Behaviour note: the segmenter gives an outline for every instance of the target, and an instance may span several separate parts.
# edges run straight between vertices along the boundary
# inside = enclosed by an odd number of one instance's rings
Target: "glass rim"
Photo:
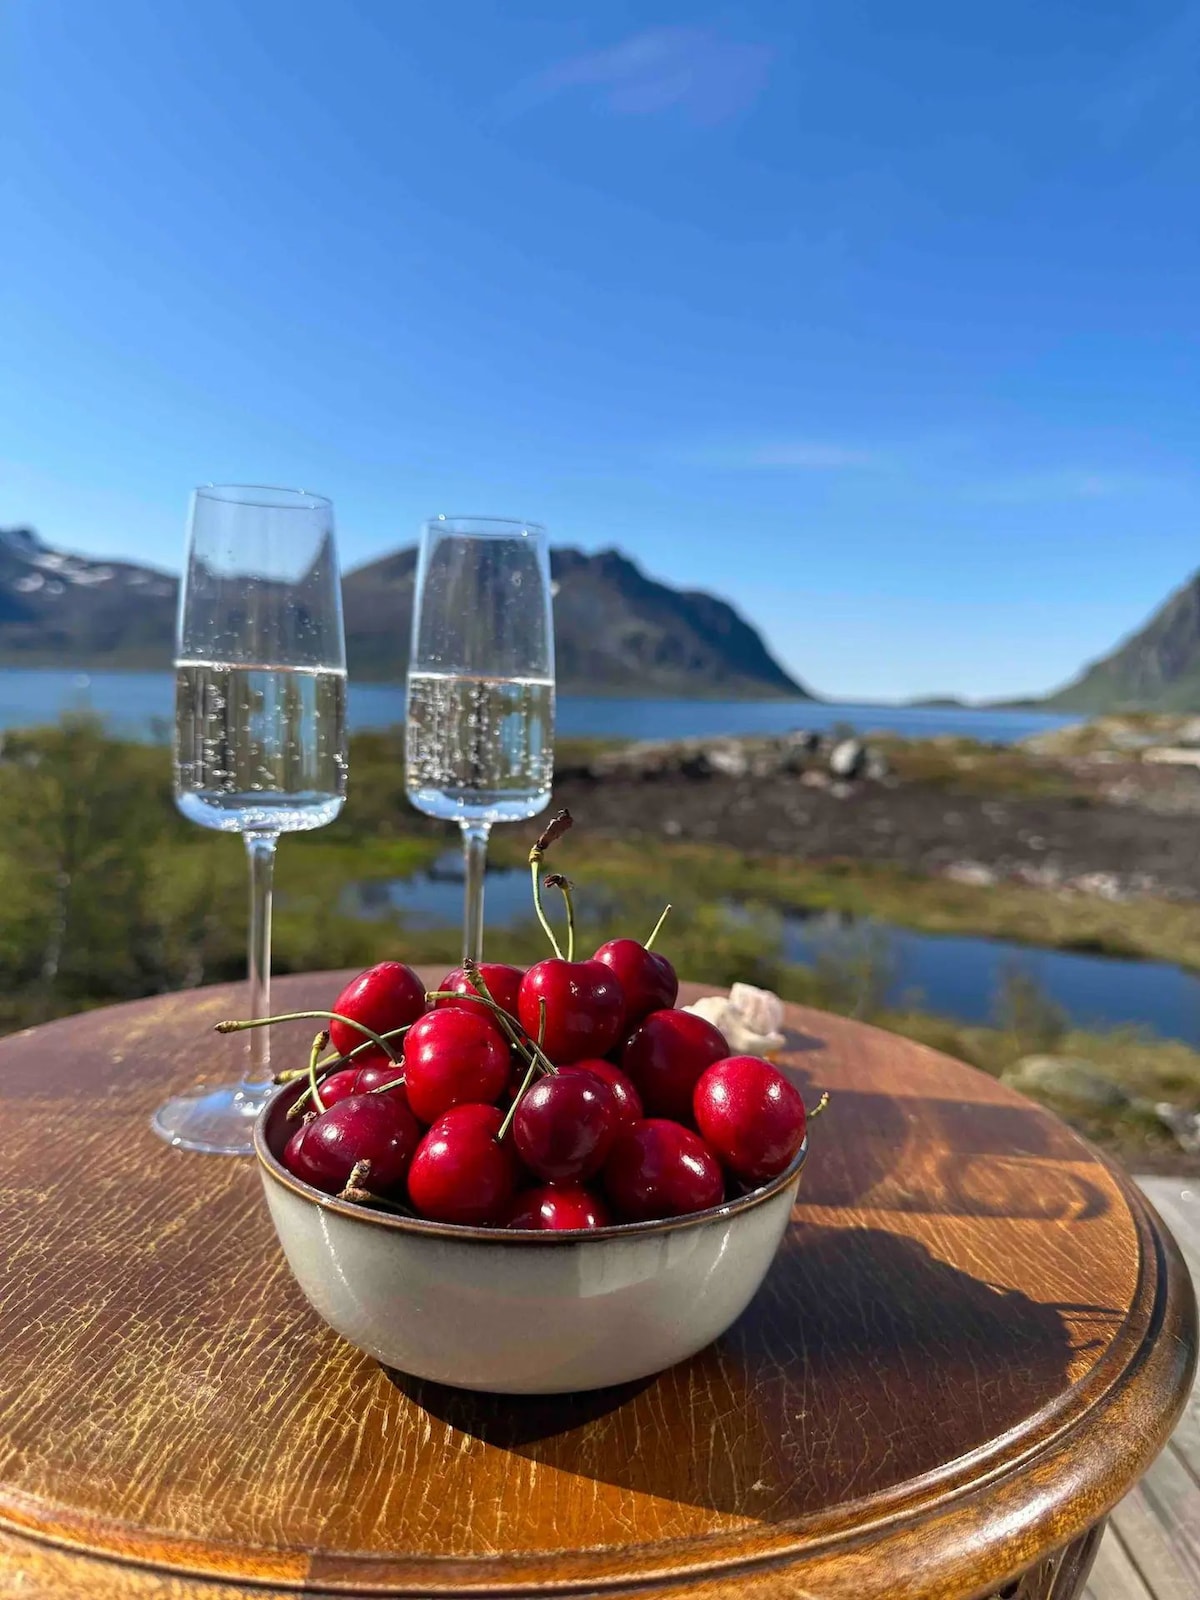
[[[193,492],[195,496],[216,503],[274,510],[332,510],[332,499],[314,491],[261,484],[217,484],[210,482],[196,487]]]
[[[438,514],[424,521],[423,532],[430,533],[440,530],[450,534],[461,532],[464,536],[485,537],[516,537],[518,533],[545,537],[547,532],[545,525],[528,519],[473,515]]]

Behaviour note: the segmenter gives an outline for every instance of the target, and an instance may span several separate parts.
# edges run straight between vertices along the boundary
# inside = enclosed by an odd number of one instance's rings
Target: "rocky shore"
[[[1011,883],[1114,901],[1145,895],[1187,901],[1200,897],[1200,753],[1163,760],[1160,751],[1191,748],[1162,742],[1161,734],[1131,739],[1075,736],[1060,749],[999,749],[959,741],[829,740],[801,730],[779,738],[738,738],[631,744],[560,765],[555,799],[586,816],[590,828],[644,838],[689,839],[808,861],[870,861],[977,886]]]

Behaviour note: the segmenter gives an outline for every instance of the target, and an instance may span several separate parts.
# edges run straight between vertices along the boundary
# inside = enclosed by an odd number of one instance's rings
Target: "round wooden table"
[[[84,1014],[0,1041],[4,1275],[0,1307],[0,1594],[77,1600],[221,1600],[264,1595],[635,1594],[885,1600],[997,1595],[1064,1599],[1080,1590],[1104,1515],[1161,1449],[1185,1397],[1195,1359],[1196,1306],[1175,1244],[1125,1178],[1053,1117],[983,1075],[912,1043],[821,1013],[792,1008],[787,1065],[807,1092],[829,1087],[834,1103],[814,1135],[793,1225],[765,1287],[732,1332],[693,1361],[623,1390],[548,1399],[499,1399],[431,1386],[379,1368],[320,1323],[291,1279],[271,1230],[253,1161],[178,1153],[151,1135],[147,1117],[168,1091],[237,1072],[241,1042],[209,1031],[243,1005],[241,989],[222,986]],[[329,1005],[344,973],[279,981],[278,1008]],[[305,1057],[309,1029],[277,1030],[275,1052]]]

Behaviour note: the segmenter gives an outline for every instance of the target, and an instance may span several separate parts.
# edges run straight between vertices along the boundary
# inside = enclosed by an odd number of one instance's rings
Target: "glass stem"
[[[491,824],[487,822],[462,822],[462,827],[465,877],[463,949],[464,959],[483,960],[484,892],[487,847]]]
[[[249,991],[248,1018],[254,1020],[270,1015],[271,939],[273,875],[277,837],[275,833],[247,833],[244,837],[248,857],[250,884],[250,904],[248,982]],[[271,1080],[270,1055],[270,1028],[251,1029],[248,1036],[248,1060],[241,1088],[245,1092],[261,1093]]]

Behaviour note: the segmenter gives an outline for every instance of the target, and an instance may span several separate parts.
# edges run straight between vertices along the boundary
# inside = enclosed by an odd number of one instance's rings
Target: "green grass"
[[[799,862],[788,858],[752,855],[719,845],[658,841],[649,846],[591,835],[578,828],[559,846],[558,867],[581,879],[603,884],[651,905],[667,900],[706,901],[735,899],[775,910],[799,907],[874,919],[930,933],[983,935],[1035,946],[1170,961],[1200,970],[1200,907],[1148,898],[1117,903],[1018,885],[975,886],[909,873],[889,864],[857,861]],[[524,843],[507,830],[497,838],[493,858],[510,866],[523,860]]]

